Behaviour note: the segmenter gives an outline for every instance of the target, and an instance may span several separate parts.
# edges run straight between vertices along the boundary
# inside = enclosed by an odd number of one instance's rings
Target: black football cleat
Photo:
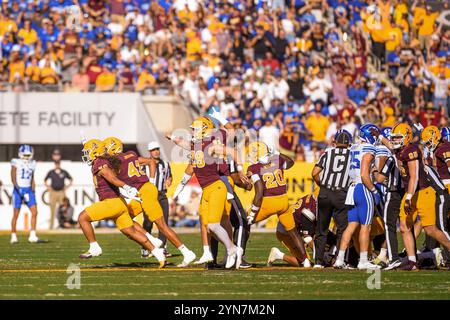
[[[418,270],[417,263],[413,261],[409,260],[407,260],[407,261],[401,264],[398,268],[398,270],[409,271],[411,271]]]
[[[239,268],[244,269],[252,268],[254,265],[250,263],[245,260],[242,260],[242,262]]]

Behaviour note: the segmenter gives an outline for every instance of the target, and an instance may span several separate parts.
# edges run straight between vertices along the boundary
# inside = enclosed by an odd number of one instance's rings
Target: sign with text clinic
[[[137,112],[139,95],[134,93],[0,93],[0,143],[12,144],[26,143],[53,144],[73,144],[80,143],[82,137],[103,139],[112,135],[117,136],[127,143],[137,143]]]

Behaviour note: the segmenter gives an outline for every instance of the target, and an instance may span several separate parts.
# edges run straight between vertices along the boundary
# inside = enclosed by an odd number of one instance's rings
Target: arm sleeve
[[[66,171],[65,172],[66,178],[70,180],[73,180],[72,176]]]
[[[322,169],[326,166],[325,165],[327,159],[327,155],[328,153],[326,152],[320,156],[319,160],[316,165],[318,167]]]

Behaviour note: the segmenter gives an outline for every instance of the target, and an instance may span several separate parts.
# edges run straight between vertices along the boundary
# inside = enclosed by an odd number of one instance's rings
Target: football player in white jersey
[[[348,225],[342,236],[339,253],[334,266],[336,268],[346,268],[344,260],[345,254],[354,233],[360,225],[359,236],[360,252],[360,259],[358,265],[358,269],[378,269],[380,267],[369,262],[368,257],[368,252],[370,237],[370,232],[375,206],[379,204],[381,200],[381,195],[377,190],[370,176],[370,172],[375,160],[376,150],[374,145],[377,140],[372,134],[371,130],[379,130],[375,125],[367,124],[361,127],[359,131],[360,142],[352,145],[350,152],[351,162],[349,174],[352,184],[349,189],[347,195],[346,204],[352,206],[348,213]]]
[[[31,212],[31,228],[28,240],[31,243],[36,243],[40,241],[36,234],[37,208],[36,203],[34,174],[36,166],[36,162],[33,158],[33,148],[28,145],[20,145],[18,154],[19,158],[15,158],[11,160],[11,179],[14,187],[12,200],[13,204],[12,232],[11,237],[11,244],[18,243],[16,232],[16,225],[22,204],[25,203]]]
[[[382,170],[382,169],[385,164],[387,159],[392,156],[391,151],[383,144],[378,141],[375,145],[376,150],[375,159],[375,166],[373,172],[374,175]],[[373,263],[381,266],[382,267],[387,266],[389,261],[387,257],[387,244],[385,239],[381,246],[379,254],[374,260]],[[385,200],[387,192],[387,188],[385,184],[380,182],[376,182],[376,187],[381,194],[381,203],[377,207],[379,213],[381,214],[384,212]],[[391,127],[385,127],[380,130],[380,132],[386,139],[390,139]],[[374,176],[374,181],[376,180]]]

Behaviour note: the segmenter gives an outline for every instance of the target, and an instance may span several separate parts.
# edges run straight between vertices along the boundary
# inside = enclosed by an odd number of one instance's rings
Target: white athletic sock
[[[416,257],[417,256],[408,256],[408,260],[415,262],[417,262]]]
[[[205,245],[207,246],[203,246],[203,255],[207,254],[211,254],[209,245]]]
[[[177,248],[183,255],[184,256],[189,253],[190,250],[183,244]]]
[[[31,238],[35,238],[36,236],[36,231],[35,230],[31,230],[30,232],[30,236]]]
[[[209,230],[212,231],[225,246],[227,249],[227,253],[235,247],[233,243],[229,237],[227,231],[219,224],[221,223],[213,223],[207,225]]]
[[[345,255],[345,250],[339,250],[338,256],[337,257],[337,261],[342,262],[344,261]]]
[[[438,247],[439,248],[434,248],[433,251],[434,254],[436,254],[440,252],[440,248]]]
[[[279,260],[283,260],[284,256],[284,253],[279,250],[277,250],[276,254],[276,258]]]
[[[387,250],[386,248],[382,248],[381,247],[380,252],[378,256],[378,258],[383,260],[384,259],[385,259],[387,254]]]
[[[17,237],[16,233],[11,233],[11,237],[13,238],[17,238]]]
[[[151,241],[154,239],[156,239],[156,238],[152,236],[149,232],[145,232],[147,233],[145,234],[147,238]]]
[[[360,254],[360,261],[358,262],[363,263],[367,263],[368,259],[368,253],[366,250],[365,252],[361,251]]]
[[[101,249],[98,243],[97,242],[93,242],[91,243],[90,244],[90,250],[89,248],[90,252],[92,250],[97,251],[101,250]]]

